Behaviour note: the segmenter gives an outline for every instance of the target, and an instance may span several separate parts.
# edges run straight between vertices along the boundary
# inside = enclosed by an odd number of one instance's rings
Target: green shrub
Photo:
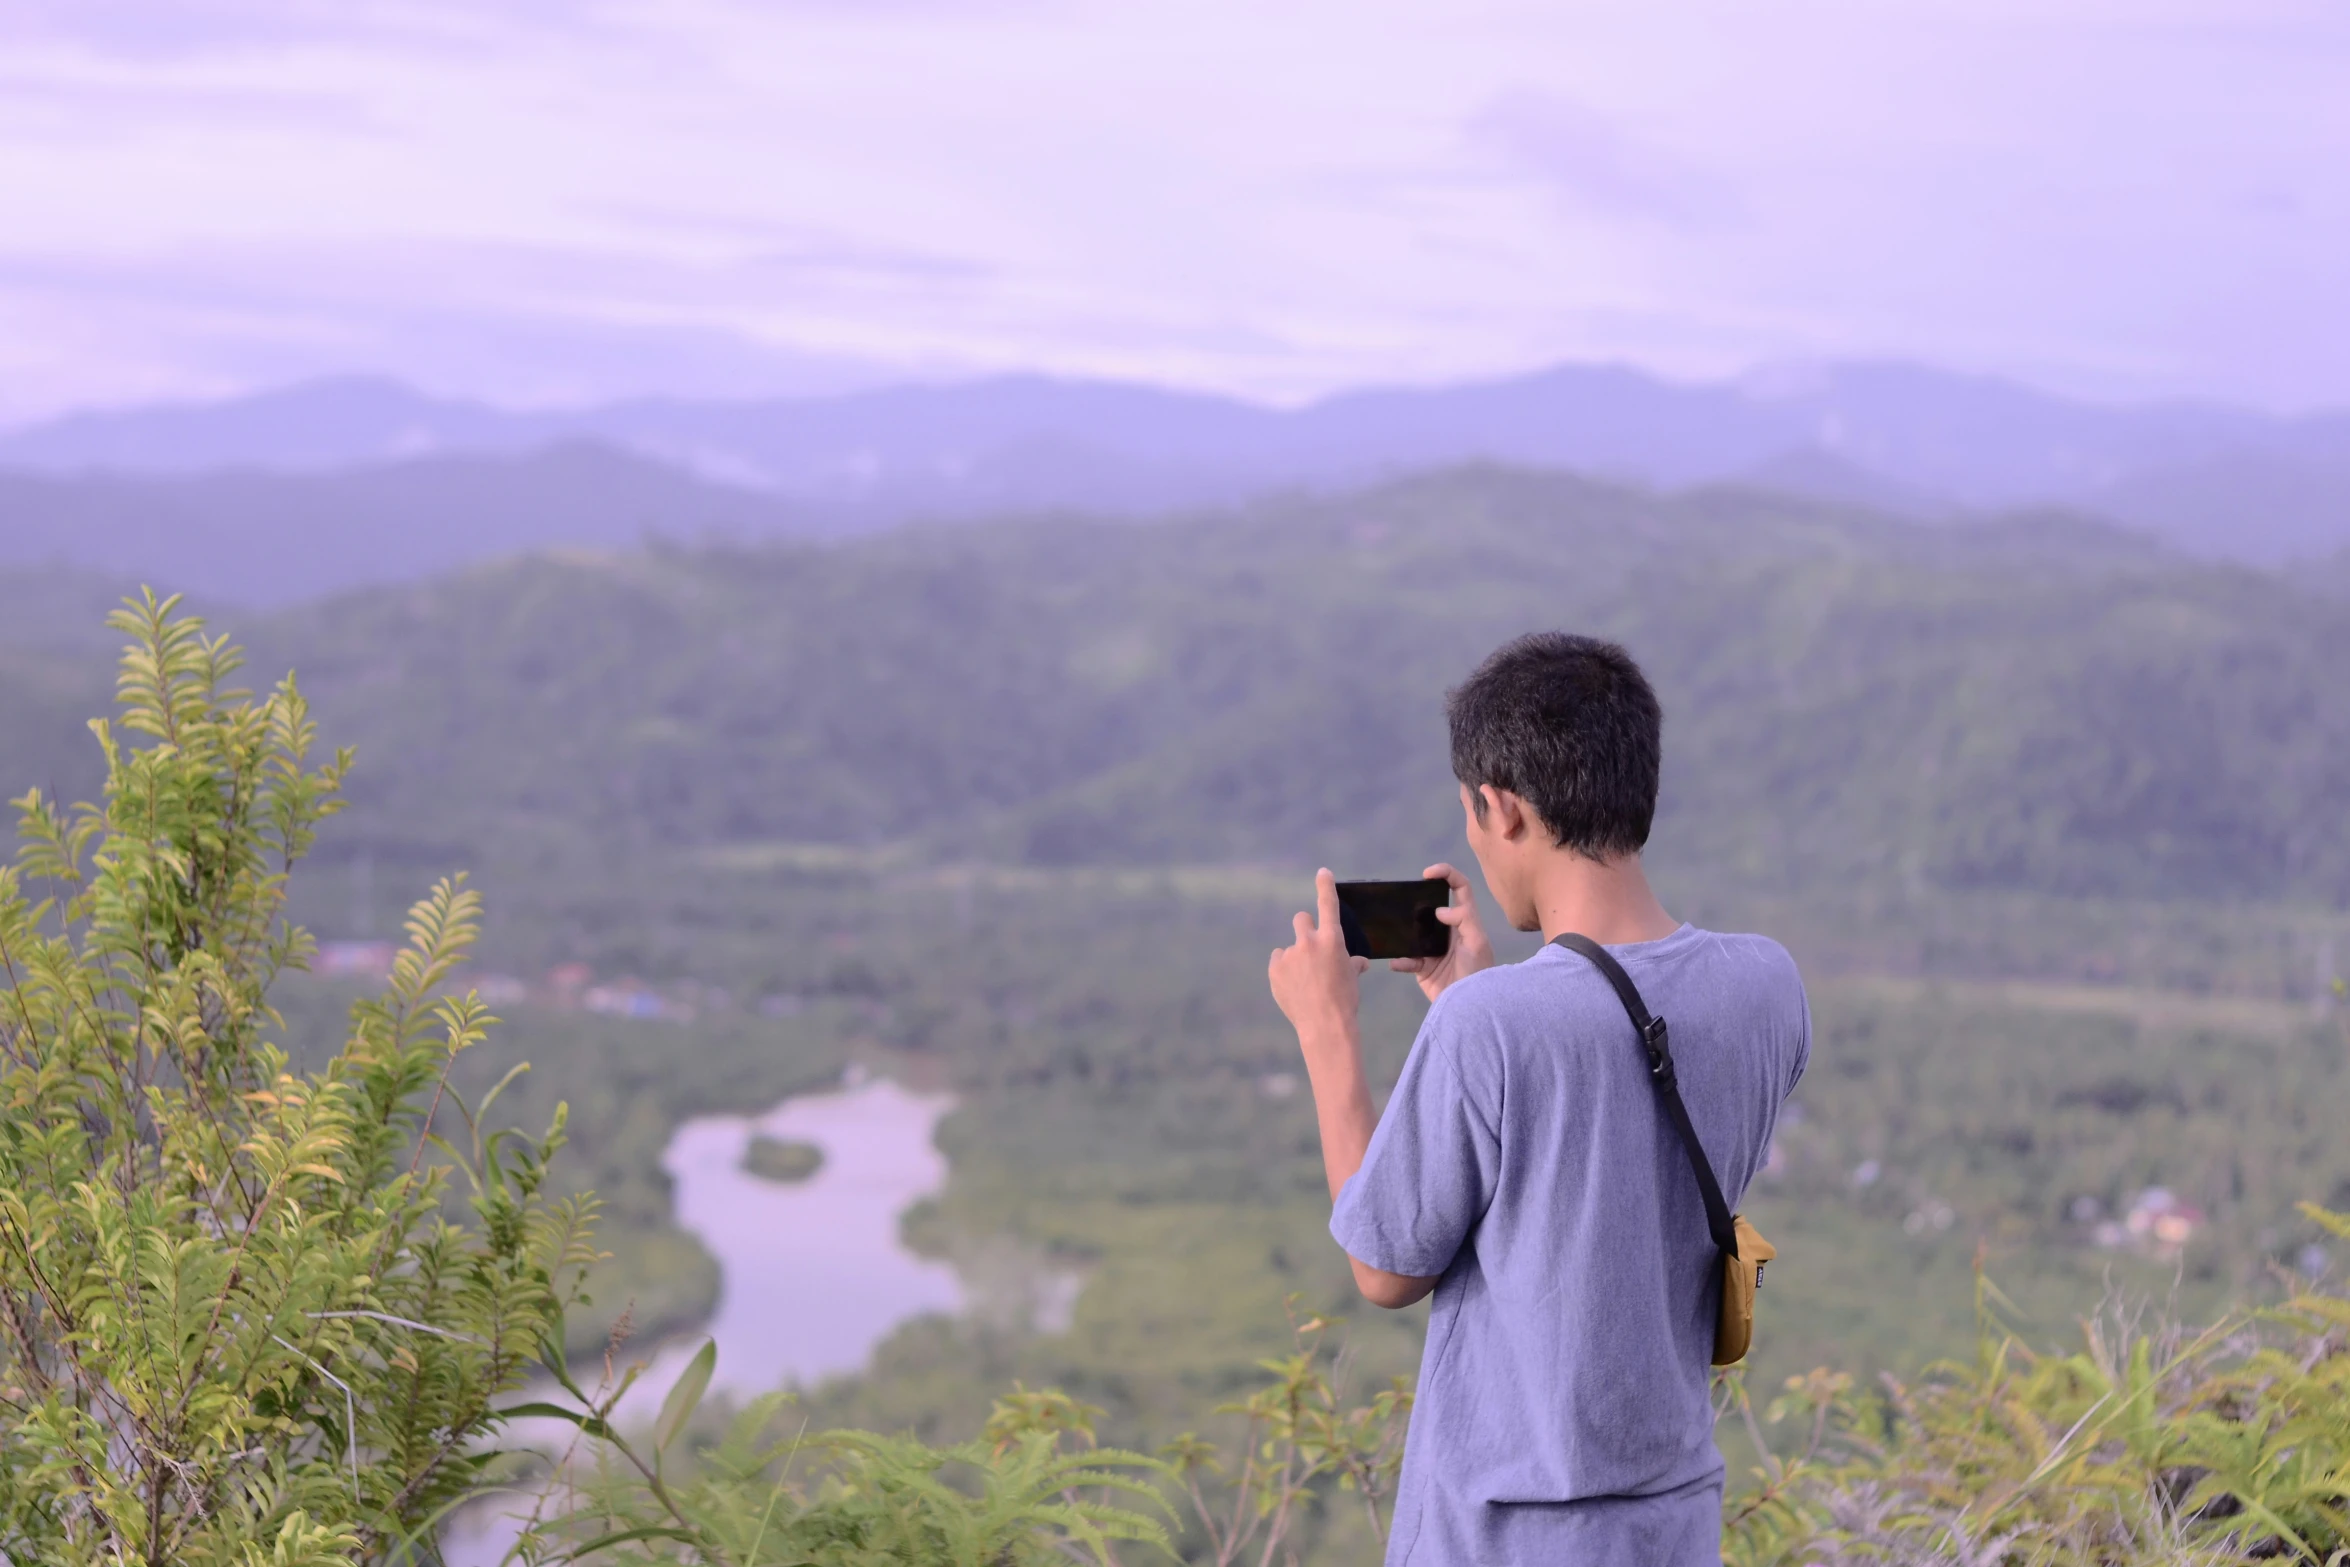
[[[564,1454],[512,1554],[533,1564],[598,1560],[700,1567],[1025,1567],[1076,1559],[1113,1563],[1115,1541],[1136,1541],[1226,1566],[1295,1561],[1294,1536],[1308,1514],[1350,1499],[1368,1525],[1366,1541],[1382,1540],[1412,1395],[1398,1382],[1358,1405],[1344,1399],[1325,1338],[1333,1323],[1318,1317],[1294,1321],[1296,1354],[1263,1363],[1269,1379],[1247,1399],[1218,1409],[1239,1424],[1234,1467],[1216,1445],[1187,1432],[1154,1457],[1095,1446],[1097,1409],[1059,1392],[1018,1389],[1000,1399],[977,1439],[945,1448],[852,1430],[810,1434],[790,1420],[787,1394],[757,1399],[709,1446],[683,1441],[715,1366],[716,1344],[705,1342],[646,1433],[629,1436],[612,1419],[635,1374],[610,1372],[592,1395],[557,1368],[571,1403],[528,1405],[531,1413],[570,1420],[585,1442]],[[1189,1503],[1188,1531],[1171,1533],[1178,1506]]]
[[[573,1403],[527,1405],[531,1413],[570,1420],[588,1445],[565,1454],[510,1557],[532,1562],[684,1563],[734,1567],[1039,1567],[1075,1547],[1108,1562],[1113,1539],[1166,1543],[1150,1479],[1161,1466],[1145,1455],[1093,1448],[1087,1408],[1059,1395],[1030,1396],[973,1441],[939,1450],[912,1440],[848,1431],[810,1435],[788,1418],[788,1394],[755,1399],[713,1443],[675,1458],[715,1368],[716,1345],[707,1341],[667,1395],[651,1430],[632,1439],[612,1423],[612,1412],[634,1382],[635,1370],[610,1377],[591,1396],[557,1366],[556,1376]],[[1085,1439],[1065,1450],[1065,1433]]]
[[[2287,1559],[2336,1564],[2350,1560],[2350,1299],[2313,1287],[2298,1288],[2282,1305],[2192,1332],[2114,1307],[2084,1324],[2082,1348],[2066,1355],[2036,1353],[1995,1325],[1996,1292],[1981,1284],[1983,1335],[1975,1361],[1932,1366],[1912,1385],[1889,1378],[1874,1397],[1856,1396],[1848,1378],[1823,1370],[1793,1380],[1764,1413],[1769,1424],[1796,1418],[1805,1435],[1798,1451],[1775,1455],[1737,1378],[1723,1382],[1723,1401],[1764,1456],[1752,1489],[1730,1499],[1725,1546],[1732,1567],[1906,1563],[2185,1564]],[[2309,1205],[2303,1211],[2334,1235],[2350,1239],[2350,1219]]]
[[[102,803],[65,808],[34,791],[18,802],[22,851],[0,887],[0,1402],[0,1552],[11,1562],[288,1567],[413,1559],[412,1538],[480,1480],[496,1395],[521,1381],[587,1256],[585,1207],[545,1201],[540,1176],[562,1134],[473,1136],[464,1154],[435,1130],[478,1115],[445,1091],[448,1066],[490,1023],[476,999],[438,996],[475,935],[477,898],[449,882],[416,906],[386,992],[353,1008],[346,1037],[321,1070],[298,1074],[270,1035],[269,983],[311,950],[281,914],[287,875],[334,806],[349,754],[311,766],[312,726],[291,677],[261,700],[226,687],[238,654],[149,594],[109,622],[132,639],[120,665],[120,726],[92,723],[107,769]]]

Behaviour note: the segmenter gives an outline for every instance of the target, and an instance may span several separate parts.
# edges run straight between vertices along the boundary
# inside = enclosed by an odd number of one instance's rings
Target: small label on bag
[[[1755,1270],[1755,1288],[1758,1292],[1762,1287],[1764,1272],[1768,1263],[1764,1261],[1758,1261]]]

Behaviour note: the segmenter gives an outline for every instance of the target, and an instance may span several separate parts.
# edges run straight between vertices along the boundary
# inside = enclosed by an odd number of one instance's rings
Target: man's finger
[[[1466,894],[1469,890],[1468,881],[1464,874],[1448,863],[1439,863],[1426,867],[1423,872],[1423,879],[1444,879],[1454,889]]]
[[[1349,960],[1351,969],[1354,975],[1359,976],[1368,970],[1370,963],[1370,959],[1360,956],[1350,956]]]
[[[1317,870],[1316,877],[1317,903],[1319,928],[1326,932],[1334,932],[1340,929],[1340,914],[1334,874],[1327,867]]]
[[[1407,957],[1391,960],[1390,967],[1392,972],[1408,974],[1417,974],[1422,971],[1424,959]]]
[[[1466,904],[1455,904],[1439,908],[1434,911],[1436,917],[1440,922],[1449,926],[1456,926],[1472,916],[1473,910]]]
[[[1302,911],[1293,915],[1293,931],[1299,944],[1304,944],[1316,933],[1312,916]]]

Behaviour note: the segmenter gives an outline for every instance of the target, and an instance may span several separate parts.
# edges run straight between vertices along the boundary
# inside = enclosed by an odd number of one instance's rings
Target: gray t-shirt
[[[1351,1256],[1393,1273],[1438,1276],[1387,1558],[1392,1567],[1519,1563],[1718,1567],[1723,1461],[1713,1439],[1708,1387],[1720,1268],[1686,1152],[1661,1111],[1644,1052],[1613,989],[1587,959],[1549,945],[1532,958],[1458,981],[1432,1005],[1358,1172],[1339,1193],[1330,1230]],[[1668,1027],[1682,1095],[1727,1199],[1735,1205],[1766,1156],[1777,1114],[1807,1062],[1811,1023],[1792,958],[1774,941],[1683,926],[1663,940],[1609,948]]]

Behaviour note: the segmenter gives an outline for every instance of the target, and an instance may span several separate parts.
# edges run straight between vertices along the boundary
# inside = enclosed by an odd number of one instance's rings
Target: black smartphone
[[[1435,913],[1449,903],[1449,883],[1442,878],[1420,880],[1339,882],[1336,887],[1347,951],[1352,955],[1375,959],[1443,957],[1449,949],[1451,930]]]

